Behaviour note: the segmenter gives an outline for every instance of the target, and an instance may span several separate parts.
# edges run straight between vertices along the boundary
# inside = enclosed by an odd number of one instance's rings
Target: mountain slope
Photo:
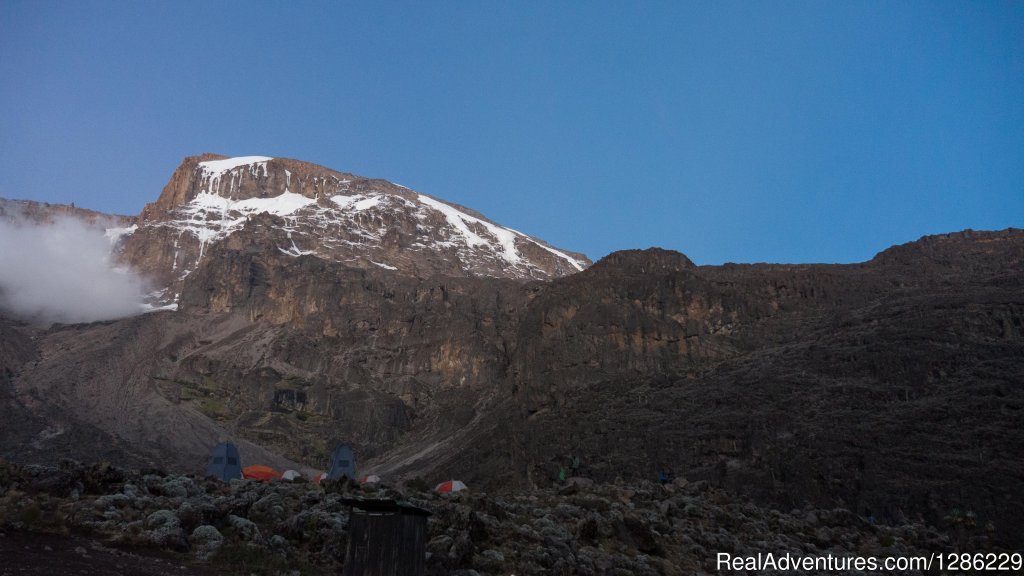
[[[212,245],[227,241],[256,242],[293,257],[308,255],[358,268],[374,267],[419,276],[485,276],[524,279],[546,279],[580,271],[591,263],[584,256],[554,248],[542,241],[497,224],[466,208],[445,202],[386,181],[363,178],[295,160],[253,156],[232,158],[209,154],[184,159],[157,201],[145,207],[132,233],[124,235],[123,260],[153,278],[159,286],[170,286],[174,294],[180,293],[182,279],[197,269]]]
[[[223,435],[246,443],[242,457],[322,468],[333,444],[354,445],[363,469],[390,477],[461,478],[482,489],[549,484],[576,454],[586,475],[602,480],[653,477],[661,467],[781,506],[845,507],[880,519],[922,517],[939,524],[955,510],[971,510],[999,543],[1019,546],[1024,527],[1021,411],[1024,401],[1024,231],[966,232],[926,238],[884,251],[871,261],[852,265],[695,265],[680,253],[655,249],[618,252],[576,274],[527,282],[506,266],[507,279],[481,273],[502,259],[499,245],[432,245],[406,258],[401,250],[388,267],[335,256],[358,245],[289,251],[282,243],[290,230],[298,246],[319,229],[290,214],[251,213],[229,227],[219,213],[181,220],[182,208],[211,190],[234,194],[236,203],[259,197],[273,173],[287,184],[299,165],[260,160],[209,178],[199,159],[178,171],[157,203],[149,206],[124,244],[125,258],[160,274],[169,268],[179,308],[119,321],[38,329],[4,323],[10,397],[39,422],[70,421],[65,437],[89,429],[125,445],[125,460],[156,462],[187,471],[198,469],[207,449]],[[396,213],[396,235],[420,238],[434,225],[413,208]],[[325,209],[311,172],[300,199],[266,193],[277,203],[302,203],[312,216]],[[0,449],[20,459],[34,458],[32,451],[3,439]],[[412,200],[400,189],[374,206]],[[210,231],[205,243],[180,222]],[[46,453],[49,439],[36,435],[37,453]],[[360,184],[382,195],[383,183]],[[383,250],[375,239],[365,250]]]
[[[918,514],[938,523],[953,509],[970,510],[1011,543],[1023,516],[1018,454],[1024,443],[1019,423],[1024,369],[1024,260],[1020,257],[1024,231],[1012,231],[955,235],[931,257],[893,265],[884,255],[866,264],[696,267],[679,253],[654,250],[615,253],[583,273],[543,284],[481,278],[416,278],[381,269],[357,269],[311,257],[216,245],[186,283],[179,312],[157,312],[127,321],[53,330],[43,338],[43,359],[22,369],[15,382],[21,393],[43,397],[156,458],[189,469],[218,434],[244,439],[315,467],[324,466],[330,445],[355,444],[365,470],[396,476],[460,477],[480,487],[549,483],[572,454],[581,455],[585,474],[596,478],[651,477],[660,466],[783,506],[848,506],[879,518]],[[958,253],[976,253],[968,272],[946,262]]]
[[[894,252],[929,255],[892,264],[886,252],[867,264],[843,266],[729,266],[673,269],[658,265],[665,255],[655,252],[621,255],[631,261],[607,270],[603,260],[582,274],[555,281],[530,303],[518,341],[532,347],[522,358],[518,406],[528,411],[518,435],[531,458],[531,477],[549,479],[571,454],[584,454],[586,474],[601,478],[652,476],[659,467],[671,467],[691,480],[701,479],[789,507],[811,502],[854,508],[860,514],[886,520],[922,516],[937,524],[957,510],[975,513],[981,526],[990,521],[1008,541],[1015,539],[1024,511],[1019,504],[1024,467],[1016,456],[1024,447],[1020,425],[1024,391],[1024,230],[973,232],[932,237],[896,248]],[[694,307],[707,311],[692,317]]]

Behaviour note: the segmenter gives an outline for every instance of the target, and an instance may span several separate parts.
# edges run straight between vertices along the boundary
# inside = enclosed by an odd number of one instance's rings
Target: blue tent
[[[334,480],[340,479],[343,475],[352,480],[356,480],[356,471],[354,454],[351,448],[347,446],[340,446],[334,450],[331,456],[327,475],[327,479]]]
[[[207,468],[207,475],[226,481],[237,478],[242,478],[242,467],[239,452],[236,446],[232,443],[220,443],[214,449],[208,461]]]

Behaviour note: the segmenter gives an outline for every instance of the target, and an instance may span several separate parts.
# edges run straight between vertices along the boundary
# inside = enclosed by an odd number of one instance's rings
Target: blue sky
[[[618,249],[658,246],[682,251],[698,262],[855,262],[890,245],[949,230],[1024,227],[1024,2],[371,2],[62,2],[2,0],[0,15],[0,196],[59,202],[132,215],[155,198],[182,157],[202,152],[292,157],[371,177],[381,177],[475,209],[499,222],[596,258]]]

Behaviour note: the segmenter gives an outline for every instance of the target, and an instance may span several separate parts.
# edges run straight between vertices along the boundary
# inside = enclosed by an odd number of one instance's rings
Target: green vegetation
[[[216,420],[226,420],[230,418],[230,414],[227,407],[222,399],[218,398],[209,397],[199,400],[198,405],[198,409],[205,415]]]
[[[309,448],[313,461],[326,463],[329,458],[329,453],[328,448],[324,439],[316,436],[309,444]]]

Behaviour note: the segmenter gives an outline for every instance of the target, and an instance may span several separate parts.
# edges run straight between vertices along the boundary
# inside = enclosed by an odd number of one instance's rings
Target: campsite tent
[[[316,484],[320,484],[322,480],[326,479],[327,478],[327,474],[326,472],[322,472],[314,477],[312,481]]]
[[[350,480],[356,480],[356,471],[354,455],[352,449],[347,446],[340,446],[334,450],[331,456],[327,475],[327,479],[333,480],[337,480],[346,475]]]
[[[284,472],[281,477],[283,480],[292,481],[296,479],[301,477],[301,474],[295,470],[289,469]]]
[[[217,478],[224,481],[228,481],[232,479],[242,478],[242,470],[239,452],[236,446],[231,443],[220,443],[215,447],[208,460],[206,474]]]
[[[243,468],[242,473],[243,477],[247,479],[253,479],[267,481],[281,478],[281,473],[265,465],[253,465]]]
[[[467,489],[467,487],[463,482],[456,480],[450,480],[437,485],[434,490],[439,493],[447,493],[456,492]]]
[[[360,484],[373,484],[381,482],[381,478],[377,475],[365,475],[360,478]]]

